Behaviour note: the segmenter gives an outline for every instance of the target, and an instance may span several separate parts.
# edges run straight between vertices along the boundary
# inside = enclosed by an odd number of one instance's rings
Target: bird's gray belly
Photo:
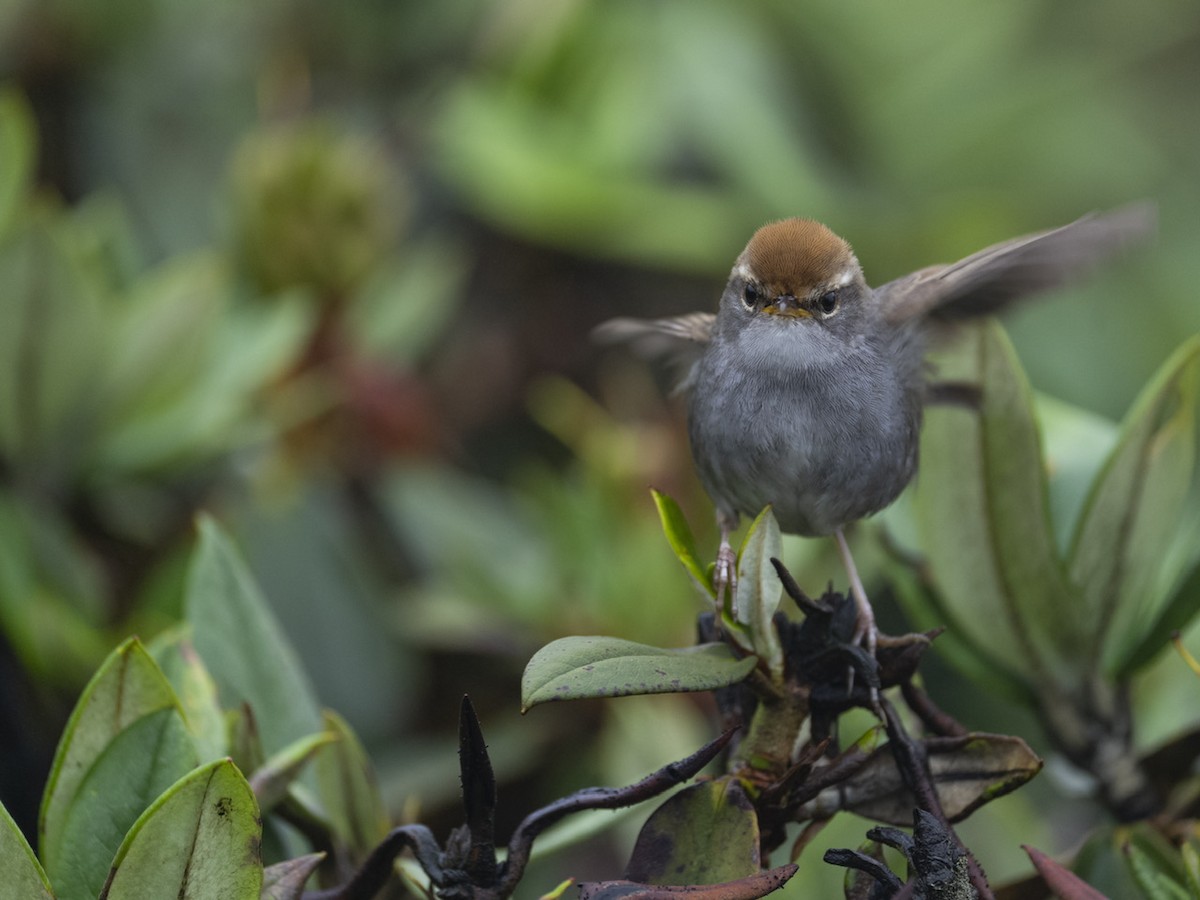
[[[745,380],[727,370],[718,385],[696,384],[689,409],[689,430],[693,455],[704,487],[722,512],[753,516],[770,503],[783,531],[804,535],[822,535],[882,509],[896,499],[916,469],[920,406],[917,386],[902,383],[886,371],[858,372],[790,379],[763,386],[760,378]]]

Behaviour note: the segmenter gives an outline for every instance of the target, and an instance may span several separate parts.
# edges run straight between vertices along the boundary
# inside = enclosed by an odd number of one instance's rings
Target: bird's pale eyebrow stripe
[[[855,276],[855,270],[851,267],[847,267],[839,275],[835,283],[836,287],[844,287],[853,281]]]
[[[738,276],[744,279],[751,279],[751,272],[749,266],[743,262],[736,265],[733,272]]]

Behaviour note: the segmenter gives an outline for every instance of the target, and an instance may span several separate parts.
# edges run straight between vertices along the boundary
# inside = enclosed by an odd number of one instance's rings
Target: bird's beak
[[[811,312],[802,306],[793,294],[782,294],[776,298],[769,304],[764,307],[763,311],[772,315],[799,318],[811,318]]]

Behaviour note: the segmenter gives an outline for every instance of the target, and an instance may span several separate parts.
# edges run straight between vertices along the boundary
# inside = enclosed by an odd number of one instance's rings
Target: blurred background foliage
[[[588,328],[612,314],[658,315],[714,306],[729,265],[753,229],[774,216],[811,215],[850,239],[874,283],[1013,235],[1144,196],[1160,204],[1159,241],[1091,281],[1012,315],[1008,328],[1036,389],[1114,421],[1182,337],[1200,330],[1200,8],[1187,0],[1015,0],[1002,4],[670,0],[389,2],[109,0],[0,0],[0,757],[0,800],[28,827],[57,733],[85,677],[126,633],[148,637],[177,619],[183,563],[197,509],[212,509],[236,533],[327,705],[342,711],[372,749],[392,808],[437,824],[458,790],[452,735],[460,694],[470,691],[486,727],[512,814],[587,783],[624,783],[695,748],[707,730],[695,700],[645,698],[516,715],[519,672],[535,648],[556,636],[601,632],[655,644],[688,644],[700,605],[660,536],[648,484],[672,493],[699,527],[711,514],[690,470],[680,408],[641,365],[588,345]],[[1018,843],[1065,851],[1098,819],[1068,767],[1051,762],[1047,777],[978,814],[964,829],[996,882],[1024,868]],[[1172,659],[1143,678],[1138,737],[1149,745],[1196,721],[1195,690]],[[1029,715],[975,684],[948,677],[932,691],[971,727],[1039,738]],[[612,877],[630,844],[626,833],[605,853],[555,860],[545,880]],[[814,591],[839,574],[823,542],[789,542],[789,562]],[[808,864],[790,890],[811,897],[840,877]],[[824,843],[854,844],[862,826],[852,822]]]

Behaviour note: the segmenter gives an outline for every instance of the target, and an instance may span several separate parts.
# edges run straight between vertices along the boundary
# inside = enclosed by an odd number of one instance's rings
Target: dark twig
[[[928,693],[914,684],[911,679],[904,682],[901,687],[903,696],[907,705],[931,731],[938,735],[958,737],[968,734],[968,730],[959,722],[936,705]]]
[[[508,853],[500,878],[499,888],[500,896],[509,896],[519,881],[527,864],[534,839],[547,828],[569,814],[589,809],[617,809],[632,805],[660,794],[666,790],[695,776],[725,747],[736,731],[731,728],[685,759],[668,765],[632,785],[622,788],[587,788],[552,803],[528,815],[518,826],[508,844]]]
[[[885,723],[893,756],[903,779],[915,798],[919,809],[933,817],[943,828],[966,858],[970,881],[982,900],[992,900],[993,896],[984,874],[973,855],[963,844],[946,817],[930,774],[924,745],[908,735],[898,714],[890,702],[885,699],[881,701],[885,716]]]
[[[419,864],[434,883],[440,882],[444,877],[441,865],[441,850],[429,829],[422,825],[409,825],[393,829],[371,853],[361,867],[348,882],[335,888],[304,892],[302,900],[371,900],[383,887],[392,874],[396,857],[405,849],[412,849]]]

